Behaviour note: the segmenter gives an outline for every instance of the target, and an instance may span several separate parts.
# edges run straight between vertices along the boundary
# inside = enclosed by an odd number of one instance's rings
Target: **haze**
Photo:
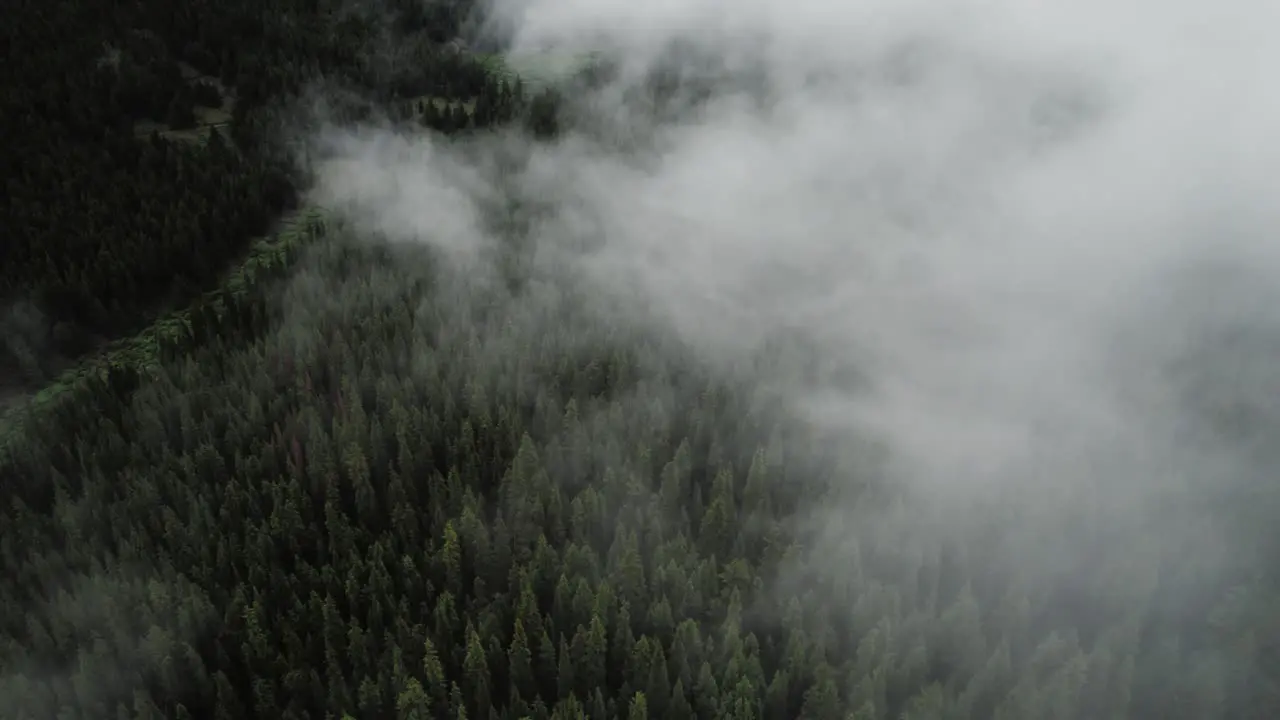
[[[1192,542],[1186,519],[1167,504],[1190,510],[1205,489],[1263,475],[1274,465],[1257,449],[1275,436],[1270,400],[1280,394],[1280,375],[1268,368],[1280,331],[1277,185],[1280,181],[1280,89],[1267,70],[1280,67],[1271,31],[1280,25],[1280,4],[1238,0],[1210,4],[1140,0],[933,2],[779,0],[530,0],[497,3],[498,24],[515,29],[514,50],[602,50],[621,63],[618,83],[573,103],[601,132],[572,134],[537,149],[517,176],[503,176],[489,160],[512,138],[473,141],[466,153],[377,129],[329,129],[331,159],[318,166],[319,199],[392,236],[474,255],[489,244],[480,209],[502,184],[551,206],[535,235],[540,257],[576,281],[677,333],[706,363],[733,368],[772,342],[804,342],[820,374],[764,373],[757,380],[783,392],[790,410],[854,444],[871,437],[889,451],[883,477],[946,508],[1010,502],[1029,518],[1062,518],[1082,487],[1124,526]],[[675,121],[653,124],[627,93],[644,71],[667,58],[676,39],[691,45],[727,71],[755,77],[757,91],[723,90]],[[1223,429],[1222,416],[1243,412],[1256,420],[1250,445]],[[918,536],[928,525],[913,505],[891,528],[894,536]],[[849,508],[830,507],[833,548],[848,534]],[[1231,518],[1217,517],[1193,535],[1199,543],[1222,535]],[[1134,529],[1114,549],[1130,549],[1141,531]],[[1230,332],[1253,341],[1227,344]]]

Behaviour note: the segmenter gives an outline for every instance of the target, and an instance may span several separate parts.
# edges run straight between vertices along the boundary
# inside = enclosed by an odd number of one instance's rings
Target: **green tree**
[[[650,714],[647,706],[646,695],[642,692],[636,692],[630,701],[628,708],[628,720],[650,720]]]

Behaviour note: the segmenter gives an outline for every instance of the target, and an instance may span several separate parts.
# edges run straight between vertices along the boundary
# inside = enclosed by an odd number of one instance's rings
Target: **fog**
[[[1280,4],[1239,0],[1211,4],[1146,0],[993,0],[962,2],[835,0],[510,0],[495,7],[502,26],[515,29],[513,52],[601,50],[619,62],[618,82],[574,103],[574,112],[601,127],[538,146],[520,173],[505,177],[489,159],[512,138],[473,141],[468,153],[371,128],[327,130],[328,160],[317,168],[320,200],[395,238],[435,244],[472,264],[490,243],[481,211],[501,183],[554,208],[534,234],[540,256],[600,293],[659,320],[711,364],[729,367],[773,341],[803,339],[825,371],[800,381],[784,373],[759,378],[783,392],[791,411],[849,440],[873,438],[889,450],[883,477],[948,509],[1012,502],[1031,519],[1079,512],[1078,495],[1138,532],[1163,532],[1157,543],[1224,533],[1229,517],[1188,524],[1205,492],[1266,474],[1280,377],[1269,365],[1280,334],[1280,244],[1275,239],[1280,179],[1280,88],[1268,74],[1280,61],[1269,34],[1280,25]],[[726,90],[663,124],[649,123],[627,86],[670,55],[676,40],[755,83],[756,91]],[[895,529],[907,535],[928,529],[905,521]]]

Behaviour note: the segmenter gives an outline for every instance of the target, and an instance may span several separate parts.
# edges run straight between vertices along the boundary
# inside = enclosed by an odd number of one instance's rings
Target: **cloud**
[[[570,277],[663,323],[710,363],[729,366],[773,343],[802,340],[823,372],[800,382],[784,374],[765,379],[784,389],[793,409],[832,430],[877,438],[889,448],[890,476],[921,494],[943,499],[1054,496],[1085,486],[1129,510],[1158,515],[1151,498],[1260,474],[1263,461],[1234,441],[1224,416],[1267,418],[1259,399],[1280,393],[1280,376],[1265,371],[1271,338],[1280,337],[1279,290],[1280,90],[1267,69],[1280,66],[1269,31],[1280,21],[1280,4],[1244,0],[1210,4],[1145,0],[788,1],[768,0],[510,0],[494,9],[515,32],[515,52],[603,50],[620,63],[619,82],[574,104],[599,129],[528,149],[529,163],[500,182],[551,207],[534,234],[539,251]],[[345,131],[336,158],[320,169],[322,191],[385,232],[454,249],[490,243],[478,211],[498,179],[460,164],[429,139]],[[634,84],[684,47],[726,77],[751,76],[657,123]],[[1218,348],[1226,335],[1254,338]],[[1274,425],[1252,431],[1274,438]]]

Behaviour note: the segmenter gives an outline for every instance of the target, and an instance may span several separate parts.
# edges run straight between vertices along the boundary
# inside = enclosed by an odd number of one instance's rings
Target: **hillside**
[[[294,50],[281,50],[274,65],[251,67],[265,59],[226,51],[230,28],[200,36],[203,45],[177,41],[183,23],[196,22],[211,9],[197,3],[176,19],[163,17],[164,8],[145,4],[107,17],[71,49],[60,47],[56,61],[69,69],[40,113],[12,112],[12,135],[26,140],[6,147],[14,162],[44,169],[9,180],[13,192],[0,211],[12,234],[0,279],[0,431],[6,439],[28,405],[37,405],[138,342],[129,338],[163,316],[185,313],[186,305],[244,271],[239,266],[280,241],[275,235],[312,210],[301,206],[296,161],[270,139],[310,81],[302,67],[313,53],[338,52],[331,69],[341,77],[371,72],[358,21],[314,14],[296,31],[309,40]],[[447,133],[500,120],[497,74],[486,84],[484,70],[468,57],[445,52],[420,36],[406,38],[406,52],[420,55],[413,77],[389,78],[445,112],[415,114],[419,121]],[[35,67],[55,62],[37,30],[13,39],[20,63],[8,77],[12,106],[31,108],[40,94],[52,91]],[[24,8],[9,28],[44,28],[47,22],[96,22],[93,13],[74,1]],[[335,114],[366,113],[384,96],[404,90],[365,81],[372,97],[351,107],[334,107]],[[271,37],[293,23],[293,11],[283,8],[274,25],[257,31]],[[351,34],[335,40],[327,31],[340,19]],[[93,92],[111,96],[107,104],[93,102]],[[481,117],[474,117],[478,97],[485,97]],[[264,93],[264,83],[275,87],[275,97]]]
[[[0,219],[9,234],[0,279],[1,370],[20,389],[38,388],[79,357],[107,342],[137,333],[159,315],[176,310],[213,287],[281,215],[296,209],[299,191],[296,163],[277,143],[280,124],[316,82],[364,87],[374,103],[397,96],[427,96],[463,102],[498,90],[475,59],[444,52],[419,29],[405,35],[405,61],[389,74],[369,51],[375,18],[343,16],[336,7],[307,10],[285,1],[261,23],[259,4],[189,3],[176,15],[167,4],[146,2],[104,11],[70,0],[46,4],[23,3],[4,32],[14,59],[5,69],[6,137],[17,138],[4,147],[5,166],[26,168],[10,180]],[[70,40],[54,27],[85,27]],[[203,143],[215,126],[224,142]],[[335,113],[368,112],[359,106],[334,108]],[[242,43],[261,44],[261,50],[242,51]]]
[[[767,310],[822,273],[775,264],[721,303],[746,321],[682,325],[670,315],[725,288],[708,268],[744,262],[749,245],[714,245],[745,210],[702,185],[651,203],[626,181],[680,121],[699,131],[714,93],[750,86],[730,70],[690,71],[673,60],[629,93],[624,120],[589,116],[594,81],[572,82],[586,58],[466,53],[448,42],[477,24],[467,3],[203,2],[110,7],[66,1],[22,4],[6,37],[18,51],[4,117],[32,142],[3,151],[36,170],[12,176],[4,291],[42,318],[4,345],[26,374],[11,385],[19,397],[0,424],[0,718],[340,719],[925,720],[1260,719],[1280,716],[1280,495],[1270,478],[1273,419],[1264,403],[1232,384],[1237,369],[1268,379],[1265,341],[1188,354],[1183,371],[1205,416],[1237,423],[1205,431],[1232,462],[1171,469],[1154,493],[1137,482],[1113,488],[1097,456],[999,491],[904,484],[900,459],[870,432],[824,421],[813,400],[843,401],[853,373],[801,327],[775,330]],[[646,287],[612,268],[706,241],[679,259],[683,283]],[[136,110],[122,102],[124,77],[81,67],[106,46],[146,69]],[[808,203],[799,214],[762,196],[752,219],[777,217],[794,248],[821,230]],[[629,211],[602,220],[587,213],[583,184]],[[737,178],[693,154],[678,168],[731,186]],[[54,23],[86,33],[70,51],[47,48]],[[188,97],[202,82],[220,93],[216,109]],[[152,59],[124,41],[145,26]],[[313,156],[298,159],[308,132],[324,137]],[[964,443],[934,436],[938,458]],[[673,229],[683,207],[707,210]],[[630,146],[586,152],[625,136]]]

